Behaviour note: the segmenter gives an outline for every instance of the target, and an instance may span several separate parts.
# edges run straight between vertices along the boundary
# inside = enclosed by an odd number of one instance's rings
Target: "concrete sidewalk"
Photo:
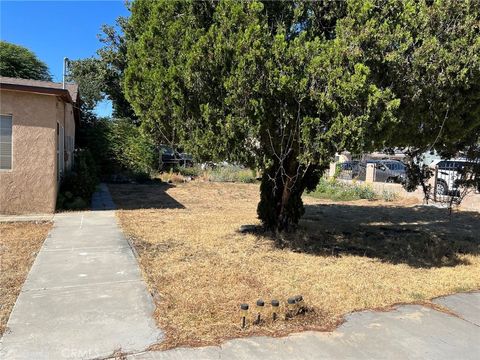
[[[130,247],[117,225],[114,211],[91,211],[59,214],[54,218],[55,225],[45,242],[33,265],[9,319],[7,331],[0,341],[0,359],[87,359],[110,356],[115,350],[134,352],[143,351],[151,344],[160,340],[163,335],[156,326],[152,317],[154,305],[142,279],[138,265]],[[96,208],[113,208],[107,187],[102,186],[94,204]]]
[[[434,360],[469,359],[480,360],[480,293],[468,293],[439,298],[434,302],[448,307],[462,317],[454,316],[425,307],[414,305],[400,306],[393,311],[385,312],[366,311],[352,314],[347,317],[346,322],[333,332],[324,333],[318,332],[309,332],[294,334],[283,338],[255,337],[228,341],[219,346],[214,346],[199,348],[181,348],[160,352],[149,352],[128,356],[130,360],[208,360],[212,359],[241,360],[260,359],[264,360],[315,359],[428,359]]]

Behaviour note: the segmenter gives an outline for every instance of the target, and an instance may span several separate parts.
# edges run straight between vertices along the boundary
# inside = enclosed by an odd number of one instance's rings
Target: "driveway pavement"
[[[106,187],[102,186],[101,191],[95,195],[93,203],[96,211],[57,214],[54,219],[54,227],[46,240],[33,265],[9,319],[7,331],[0,341],[0,359],[87,359],[110,356],[115,350],[130,352],[143,351],[151,344],[162,339],[163,333],[158,330],[152,317],[154,305],[142,279],[138,265],[130,247],[117,225],[114,211],[101,209],[113,209],[113,204]]]
[[[129,356],[129,360],[193,360],[222,359],[235,360],[260,359],[264,360],[301,359],[425,359],[446,360],[457,359],[461,360],[480,359],[480,293],[468,293],[439,298],[434,302],[448,307],[462,317],[454,316],[425,307],[414,305],[400,306],[393,311],[385,312],[366,311],[352,314],[347,317],[346,322],[334,331],[329,333],[309,332],[295,334],[282,338],[259,337],[231,340],[219,346],[187,349],[183,348],[160,352],[147,352]]]

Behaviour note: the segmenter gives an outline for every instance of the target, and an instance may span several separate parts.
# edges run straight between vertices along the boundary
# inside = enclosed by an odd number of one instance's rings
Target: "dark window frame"
[[[13,168],[13,114],[0,114],[0,171],[11,171]],[[9,125],[5,125],[7,118],[9,121]],[[9,142],[5,140],[9,138]],[[7,154],[3,154],[4,151]],[[9,165],[3,165],[7,163]],[[8,148],[8,151],[5,150]]]

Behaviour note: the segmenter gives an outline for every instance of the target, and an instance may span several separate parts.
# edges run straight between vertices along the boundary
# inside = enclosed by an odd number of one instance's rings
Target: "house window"
[[[12,167],[12,115],[0,115],[0,170],[10,170]]]

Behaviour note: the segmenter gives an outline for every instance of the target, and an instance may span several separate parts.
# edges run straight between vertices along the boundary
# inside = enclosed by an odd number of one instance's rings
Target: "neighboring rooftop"
[[[54,82],[26,79],[6,77],[0,76],[0,89],[5,89],[41,93],[54,94],[62,97],[66,100],[73,103],[79,103],[78,84],[65,83],[65,89],[63,89],[63,84]]]

